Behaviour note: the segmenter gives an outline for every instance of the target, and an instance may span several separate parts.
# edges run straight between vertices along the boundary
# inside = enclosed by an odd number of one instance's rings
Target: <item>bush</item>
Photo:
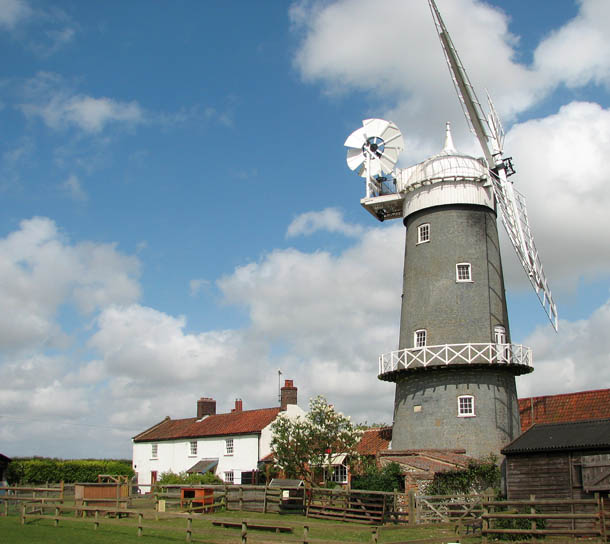
[[[369,462],[364,465],[362,474],[354,476],[351,483],[352,489],[393,492],[395,490],[404,491],[404,480],[399,463],[393,462],[388,464],[379,469],[374,462]]]
[[[170,471],[161,474],[157,482],[160,485],[179,485],[183,484],[192,485],[206,485],[223,484],[224,482],[212,472],[207,472],[203,474],[199,473],[190,473],[182,472],[177,474]]]
[[[432,495],[445,495],[464,494],[481,493],[487,489],[491,488],[498,492],[500,488],[501,478],[501,474],[500,469],[496,463],[496,456],[490,456],[487,460],[471,461],[466,469],[449,471],[435,474],[432,482],[427,490],[427,494]]]
[[[9,484],[13,485],[17,484],[22,485],[65,482],[65,483],[84,482],[96,482],[99,474],[125,475],[131,478],[134,474],[130,460],[96,460],[92,459],[78,460],[66,460],[35,457],[37,458],[14,458],[7,468],[7,477]]]

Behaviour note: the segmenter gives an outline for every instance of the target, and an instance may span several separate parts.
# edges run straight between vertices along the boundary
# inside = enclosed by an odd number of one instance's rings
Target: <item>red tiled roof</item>
[[[380,428],[374,428],[365,430],[359,442],[356,447],[356,451],[361,455],[369,455],[374,456],[381,450],[387,450],[391,441],[392,435],[392,427],[384,427]]]
[[[456,451],[446,450],[399,450],[395,451],[389,450],[381,453],[380,460],[383,465],[389,462],[396,462],[405,468],[433,473],[459,469],[467,467],[472,458]]]
[[[234,412],[223,414],[211,415],[198,422],[196,418],[175,419],[167,418],[156,425],[134,437],[134,442],[158,441],[178,439],[258,433],[275,419],[280,411],[280,407],[272,408]]]
[[[525,398],[519,399],[519,407],[521,422],[521,429],[523,433],[535,423],[558,423],[610,418],[610,389],[595,390],[573,393]]]

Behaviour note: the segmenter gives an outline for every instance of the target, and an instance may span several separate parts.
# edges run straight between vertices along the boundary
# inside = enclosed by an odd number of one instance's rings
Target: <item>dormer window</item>
[[[428,223],[417,226],[417,244],[425,243],[430,241],[430,224]]]

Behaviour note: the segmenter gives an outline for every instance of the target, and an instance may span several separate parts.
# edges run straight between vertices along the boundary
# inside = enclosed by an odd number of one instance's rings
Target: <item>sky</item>
[[[299,404],[320,393],[355,422],[391,423],[394,388],[377,379],[377,357],[398,347],[404,232],[401,221],[378,222],[360,206],[365,183],[346,166],[344,140],[365,118],[380,117],[397,123],[406,141],[398,166],[409,166],[441,151],[446,121],[451,121],[455,145],[462,153],[481,154],[460,110],[426,0],[325,0],[200,2],[0,0],[0,257],[0,452],[8,456],[131,457],[131,437],[166,417],[194,417],[199,396],[215,397],[219,413],[229,411],[238,397],[247,409],[277,406],[278,369],[299,388]],[[513,342],[533,348],[535,372],[517,379],[519,397],[610,387],[610,181],[605,158],[610,154],[610,36],[604,27],[610,16],[608,0],[535,2],[520,0],[436,0],[447,27],[481,99],[488,88],[506,129],[505,153],[514,159],[516,188],[525,195],[534,236],[559,313],[559,333],[552,328],[505,236],[502,250]]]

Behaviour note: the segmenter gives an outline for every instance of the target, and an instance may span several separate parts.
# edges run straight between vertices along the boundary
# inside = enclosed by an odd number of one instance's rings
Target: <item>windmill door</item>
[[[610,491],[610,453],[607,454],[588,455],[582,457],[582,473],[583,489],[587,492]]]

